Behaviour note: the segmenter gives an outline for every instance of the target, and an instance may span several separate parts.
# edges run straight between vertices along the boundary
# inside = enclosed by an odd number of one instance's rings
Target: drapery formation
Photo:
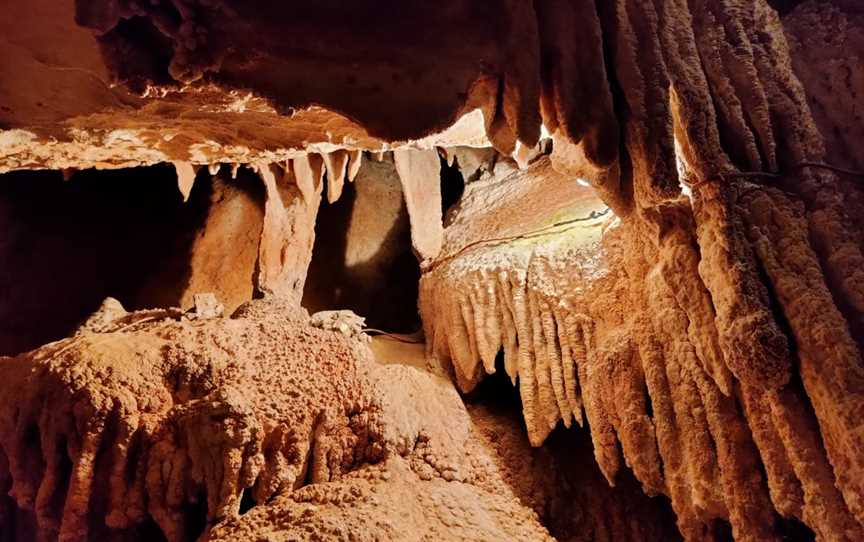
[[[830,168],[806,165],[825,162],[829,153],[808,107],[804,89],[792,70],[786,39],[777,14],[764,2],[621,1],[602,3],[594,17],[578,17],[591,31],[569,33],[543,25],[568,25],[581,3],[537,3],[558,16],[539,17],[544,56],[543,120],[555,138],[551,165],[566,175],[589,179],[620,221],[594,248],[564,251],[573,233],[553,231],[527,249],[519,239],[499,248],[469,246],[475,239],[445,232],[445,253],[457,253],[424,275],[420,302],[432,354],[452,361],[457,381],[467,391],[495,367],[495,353],[504,350],[504,368],[519,386],[526,424],[533,443],[538,446],[558,421],[589,423],[597,460],[611,484],[626,463],[649,493],[670,496],[682,532],[688,540],[706,537],[713,519],[728,519],[737,540],[774,540],[773,513],[802,520],[824,540],[852,540],[862,536],[864,437],[859,419],[864,409],[864,364],[861,357],[862,231],[852,212],[861,188]],[[569,97],[590,95],[591,112],[568,113]],[[584,276],[582,265],[599,257],[608,270],[599,277]],[[606,56],[581,57],[598,44],[601,35]],[[483,216],[482,205],[464,212]]]
[[[764,0],[546,0],[449,3],[445,10],[431,3],[318,2],[287,15],[277,3],[92,1],[78,0],[77,20],[97,34],[106,74],[134,92],[102,84],[94,74],[47,54],[4,64],[33,75],[26,91],[4,87],[3,134],[3,168],[86,167],[176,161],[182,193],[188,194],[194,165],[230,162],[257,164],[267,191],[257,287],[266,292],[296,296],[302,289],[326,169],[329,198],[337,198],[345,171],[357,164],[336,148],[387,150],[390,144],[427,149],[399,151],[396,160],[408,200],[416,251],[427,261],[420,302],[431,353],[451,363],[458,384],[467,391],[496,367],[496,354],[503,349],[503,369],[518,383],[531,443],[541,444],[558,421],[589,424],[597,462],[611,484],[627,465],[648,493],[669,495],[683,535],[694,540],[710,536],[714,519],[728,519],[738,540],[774,540],[774,514],[802,520],[824,540],[861,540],[864,520],[864,258],[860,218],[861,185],[823,163],[860,167],[856,138],[835,134],[851,104],[832,104],[813,54],[803,34],[824,13],[846,35],[850,24],[839,7],[809,6],[794,18],[794,63],[778,16]],[[492,208],[517,211],[522,227],[550,228],[536,238],[508,228],[501,213],[477,229],[441,228],[427,172],[436,169],[429,143],[414,143],[479,108],[487,138],[501,153],[522,156],[548,128],[554,152],[525,173],[554,183],[511,188],[524,177],[474,187],[461,212],[474,223]],[[590,181],[603,203],[584,205],[569,187],[577,176]],[[17,499],[29,506],[39,498],[20,473]],[[57,98],[50,112],[31,107],[43,88]],[[17,44],[1,42],[3,55],[21,60]],[[4,429],[14,448],[27,427]],[[124,133],[102,133],[120,119],[130,125]],[[336,118],[309,108],[318,104],[340,113]],[[322,147],[323,157],[305,152],[310,141]],[[506,207],[528,193],[532,205]],[[179,130],[168,139],[161,136],[166,122]],[[56,489],[49,482],[41,500],[48,503]],[[619,223],[605,226],[607,205]],[[244,129],[224,130],[220,118]],[[544,193],[562,197],[536,204]],[[42,520],[57,523],[48,507]],[[88,458],[86,446],[73,455]]]

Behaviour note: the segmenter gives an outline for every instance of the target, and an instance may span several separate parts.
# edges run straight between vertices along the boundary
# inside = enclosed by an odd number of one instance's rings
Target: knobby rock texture
[[[490,540],[511,537],[528,540],[552,540],[533,509],[524,505],[504,479],[517,476],[532,479],[520,466],[499,466],[482,441],[465,407],[443,370],[426,367],[420,350],[419,363],[376,362],[367,343],[338,332],[315,328],[292,300],[259,300],[242,306],[231,319],[163,311],[126,312],[117,302],[106,303],[74,336],[3,362],[3,423],[0,429],[0,485],[4,490],[0,535],[9,540],[137,540],[163,536],[169,541],[266,538],[270,540],[379,539],[417,540],[413,533],[426,531],[441,539]]]
[[[457,383],[466,392],[496,369],[496,354],[503,349],[503,368],[519,389],[531,444],[540,445],[558,423],[589,425],[597,462],[611,485],[629,467],[647,493],[670,497],[681,533],[691,541],[713,536],[714,520],[728,520],[736,540],[779,540],[778,517],[797,518],[823,540],[854,540],[862,537],[864,370],[861,354],[862,245],[860,215],[861,179],[836,168],[856,168],[855,110],[857,57],[811,44],[822,31],[829,46],[849,45],[860,35],[860,15],[826,3],[806,2],[790,14],[785,32],[777,13],[762,2],[617,2],[602,3],[593,20],[605,42],[611,91],[582,91],[606,105],[607,119],[620,138],[598,147],[607,122],[584,120],[595,140],[572,133],[566,122],[566,85],[598,85],[588,69],[564,65],[579,58],[562,54],[572,35],[541,30],[545,46],[557,51],[545,73],[552,83],[543,102],[544,125],[555,128],[551,166],[565,175],[555,178],[544,158],[520,173],[488,178],[468,187],[459,212],[444,232],[443,256],[422,277],[420,303],[430,354],[450,362]],[[579,206],[570,186],[574,175],[591,180],[604,203],[616,214],[602,224]],[[850,102],[836,104],[829,88]]]
[[[820,540],[864,540],[864,254],[861,122],[864,13],[853,0],[766,1],[762,0],[497,0],[493,2],[316,2],[306,5],[217,1],[38,0],[10,5],[0,41],[0,169],[118,167],[171,162],[184,200],[193,194],[197,167],[252,167],[262,182],[265,197],[251,289],[266,299],[242,306],[231,318],[205,318],[174,309],[127,313],[109,303],[73,336],[0,362],[0,486],[10,497],[0,508],[3,535],[13,539],[141,538],[157,531],[169,539],[417,539],[419,531],[437,539],[558,539],[667,540],[661,503],[670,502],[678,532],[686,540],[724,539],[727,524],[736,541],[781,540],[802,523]],[[422,269],[419,302],[429,359],[419,367],[376,367],[364,343],[312,327],[300,307],[322,201],[334,202],[362,167],[363,151],[391,151],[409,216],[412,246]],[[444,373],[470,398],[502,372],[517,389],[528,443],[509,434],[518,458],[490,440],[499,418],[463,405]],[[463,195],[442,221],[442,162],[458,167],[467,183]],[[557,436],[585,426],[600,476],[578,476],[556,462],[584,460],[586,443]],[[561,497],[517,480],[545,480],[569,489]],[[491,154],[453,146],[495,147]],[[645,518],[627,510],[657,508]]]

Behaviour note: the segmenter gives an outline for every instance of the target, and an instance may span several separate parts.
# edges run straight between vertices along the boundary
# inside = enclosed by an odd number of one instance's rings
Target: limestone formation
[[[440,253],[442,232],[441,217],[441,198],[440,163],[438,153],[434,151],[399,150],[394,153],[394,162],[402,184],[402,188],[412,227],[412,243],[421,261],[435,258]]]
[[[198,505],[208,523],[239,514],[244,490],[257,502],[263,502],[281,490],[337,476],[365,458],[382,452],[374,437],[376,409],[372,403],[363,365],[351,342],[337,334],[314,331],[289,306],[250,306],[234,320],[179,320],[166,316],[133,320],[108,332],[86,332],[3,363],[3,404],[8,410],[0,431],[5,465],[4,479],[18,510],[5,523],[22,538],[35,518],[35,531],[29,534],[47,539],[78,540],[110,536],[113,531],[134,531],[150,517],[169,540],[186,540],[192,537],[188,507]]]
[[[857,515],[855,424],[841,412],[858,412],[862,364],[845,322],[833,302],[806,234],[804,205],[791,206],[787,196],[775,189],[742,191],[737,242],[751,254],[750,269],[756,269],[756,257],[794,335],[772,332],[784,341],[795,341],[798,373],[792,383],[788,375],[773,388],[770,371],[748,377],[741,370],[755,370],[760,339],[741,351],[721,340],[718,297],[713,298],[697,252],[701,240],[694,222],[704,218],[685,199],[664,204],[660,228],[615,217],[587,189],[551,171],[545,158],[527,170],[501,178],[492,176],[470,184],[446,232],[442,255],[422,277],[420,303],[430,355],[451,364],[457,384],[467,392],[496,370],[496,353],[503,349],[503,369],[519,389],[527,431],[533,445],[540,446],[559,421],[569,428],[573,420],[590,425],[596,460],[610,484],[616,484],[626,463],[647,494],[668,494],[685,538],[702,538],[716,518],[730,521],[736,538],[762,540],[780,536],[771,529],[773,507],[779,516],[799,518],[823,539],[855,539],[862,534]],[[746,302],[761,299],[770,312],[755,320],[740,308],[729,315],[742,321],[734,335],[740,343],[751,328],[763,333],[765,317],[775,322],[765,291],[738,298]],[[809,441],[807,460],[800,455],[803,443],[791,437],[789,422]],[[811,322],[836,317],[827,336]],[[825,365],[810,363],[809,347],[824,353]],[[822,400],[824,385],[836,390],[830,407]],[[809,440],[818,422],[824,444]],[[772,240],[772,232],[782,232],[791,241]],[[812,400],[813,415],[797,406]],[[744,365],[736,367],[728,358],[738,355]]]
[[[854,0],[590,0],[255,3],[226,0],[10,0],[0,21],[0,355],[0,402],[0,540],[389,540],[864,540],[864,103],[864,9]],[[398,331],[365,327],[396,314]]]

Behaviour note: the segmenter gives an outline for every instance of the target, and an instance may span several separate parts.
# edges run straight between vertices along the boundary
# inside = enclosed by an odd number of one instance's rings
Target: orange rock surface
[[[304,3],[168,0],[12,0],[0,24],[0,171],[53,169],[72,179],[76,171],[170,164],[176,173],[177,197],[197,210],[200,230],[135,292],[160,306],[131,312],[109,299],[70,336],[0,362],[0,539],[308,540],[787,540],[864,540],[864,163],[862,141],[864,11],[854,0],[584,0]],[[363,315],[324,313],[348,324],[325,330],[300,307],[320,233],[367,266],[353,287],[382,293],[364,307],[415,302],[386,295],[396,243],[409,229],[417,265],[422,333],[400,335],[364,327]],[[23,191],[10,190],[0,201],[0,221],[10,233],[0,252],[13,266],[42,239],[63,239],[63,231],[42,235],[34,218],[13,212]],[[38,314],[37,280],[9,268],[2,314]],[[319,222],[337,204],[353,217],[358,174],[365,184],[356,215],[370,233],[349,229],[342,241]],[[341,285],[318,281],[313,302],[339,298]],[[261,193],[231,186],[240,169]],[[370,196],[387,193],[377,220]],[[207,167],[209,195],[195,191]],[[10,330],[38,327],[16,316]],[[386,190],[365,187],[386,177]]]

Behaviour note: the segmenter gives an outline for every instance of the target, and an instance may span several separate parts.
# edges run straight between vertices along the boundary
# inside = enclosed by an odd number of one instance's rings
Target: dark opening
[[[451,166],[448,165],[446,160],[441,158],[441,188],[443,220],[446,225],[446,217],[450,208],[457,203],[464,193],[465,183],[464,177],[456,163]]]
[[[622,466],[615,480],[615,486],[611,487],[600,470],[594,457],[589,427],[575,427],[568,429],[560,423],[547,439],[544,446],[554,458],[563,482],[561,486],[562,501],[572,507],[551,515],[546,526],[557,540],[614,538],[615,533],[628,533],[632,539],[669,542],[683,540],[676,526],[676,517],[669,498],[662,496],[649,497],[643,492],[640,484],[629,468]],[[582,512],[592,508],[598,509],[599,514],[586,514]]]
[[[787,15],[804,0],[768,0],[768,3],[776,10],[777,10],[781,17]]]
[[[790,542],[812,542],[816,540],[815,533],[807,526],[795,518],[779,518],[777,527],[782,540]]]
[[[58,481],[50,498],[48,506],[51,512],[51,516],[55,518],[61,518],[73,469],[73,464],[67,450],[67,438],[62,434],[57,437],[56,447],[54,452],[59,460],[56,469],[57,469],[56,476]]]
[[[39,427],[34,423],[27,427],[23,434],[22,441],[22,449],[27,451],[22,454],[24,464],[22,470],[32,476],[32,479],[41,481],[44,475],[46,465],[43,454],[41,437]]]
[[[518,387],[518,380],[515,386],[504,368],[504,352],[499,350],[496,356],[495,371],[492,375],[486,375],[476,387],[463,398],[467,404],[481,403],[495,413],[512,415],[521,420],[522,412],[522,405]]]
[[[710,526],[710,536],[718,542],[734,542],[731,524],[727,521],[723,519],[714,519]]]
[[[148,84],[169,84],[174,82],[169,72],[169,67],[173,54],[173,45],[171,39],[158,30],[149,17],[132,17],[119,21],[116,27],[99,38],[103,57],[111,70],[120,81],[136,92],[143,93]],[[163,4],[171,7],[173,11],[164,11],[159,18],[164,27],[179,26],[179,15],[169,1]]]
[[[646,414],[649,417],[653,419],[654,414],[653,407],[653,402],[647,387],[647,385],[643,385],[643,392],[645,404]]]
[[[411,247],[410,226],[399,179],[392,162],[365,159],[354,183],[346,183],[341,198],[332,204],[322,202],[316,225],[316,236],[312,259],[304,290],[303,305],[310,311],[348,309],[366,318],[366,326],[393,332],[413,332],[421,326],[416,305],[420,273],[419,265]]]
[[[188,540],[197,540],[204,532],[207,526],[207,497],[206,492],[202,489],[198,494],[194,501],[185,503],[181,514],[184,520],[185,533],[187,534]]]
[[[241,495],[241,499],[239,509],[239,514],[243,515],[253,508],[257,504],[252,494],[252,488],[246,487],[243,491]]]
[[[530,457],[523,457],[524,461],[545,464],[554,471],[555,480],[549,488],[551,498],[543,510],[538,510],[541,521],[557,540],[608,539],[616,533],[627,533],[634,539],[662,542],[681,540],[670,501],[666,496],[649,497],[643,493],[641,486],[628,467],[622,468],[616,477],[615,487],[611,487],[601,472],[595,460],[589,428],[576,425],[567,429],[560,421],[540,448],[532,450]],[[471,411],[471,405],[482,405],[487,415],[505,417],[524,427],[518,383],[514,386],[504,369],[503,353],[499,352],[496,358],[496,371],[482,380],[475,389],[463,398]],[[594,508],[600,513],[586,513]]]
[[[82,170],[65,182],[60,172],[16,172],[0,176],[0,258],[4,264],[0,270],[0,356],[24,351],[68,335],[109,296],[117,298],[128,310],[159,305],[140,293],[146,279],[158,272],[163,277],[162,284],[183,284],[189,271],[185,264],[170,263],[177,252],[187,251],[206,216],[211,186],[208,175],[200,175],[188,202],[184,203],[177,187],[176,173],[171,165],[162,165],[111,171]]]
[[[167,542],[165,535],[153,518],[148,515],[142,523],[135,526],[130,533],[128,540],[145,540],[149,542]]]

